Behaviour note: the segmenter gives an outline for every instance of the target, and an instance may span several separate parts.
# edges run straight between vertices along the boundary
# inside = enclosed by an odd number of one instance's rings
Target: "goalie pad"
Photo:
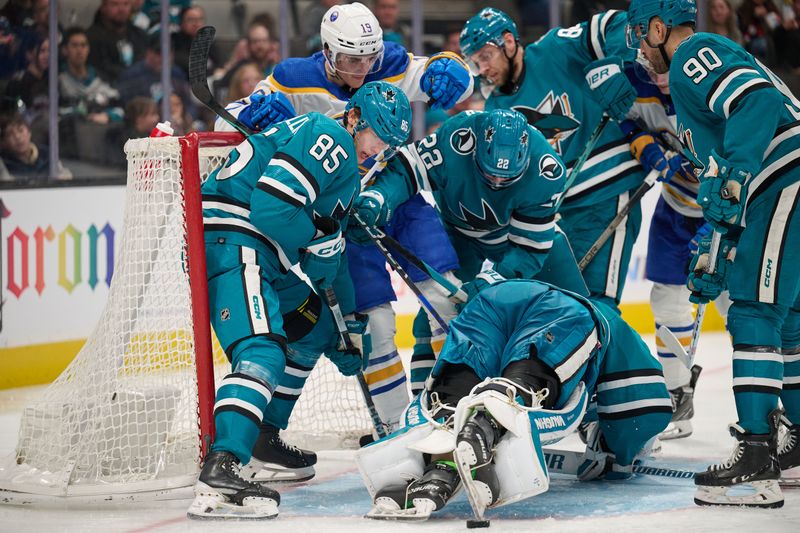
[[[455,434],[452,428],[452,420],[447,420],[443,423],[434,419],[431,413],[439,410],[442,406],[437,404],[435,396],[432,403],[429,393],[422,393],[415,398],[404,413],[404,427],[385,438],[359,449],[354,456],[360,473],[373,501],[377,492],[389,486],[421,477],[425,466],[425,454],[442,454],[452,452],[455,448]],[[433,410],[428,406],[433,405]]]
[[[544,410],[540,406],[547,394],[540,391],[534,393],[539,399],[530,408],[516,402],[518,385],[504,378],[489,378],[474,388],[470,396],[465,397],[458,403],[455,416],[455,433],[460,432],[475,410],[486,410],[496,422],[507,430],[497,444],[494,455],[494,465],[500,485],[500,496],[490,507],[494,508],[523,500],[547,491],[549,486],[549,478],[542,446],[556,442],[576,430],[585,413],[588,400],[584,384],[580,382],[561,410]],[[469,480],[461,479],[469,492]]]

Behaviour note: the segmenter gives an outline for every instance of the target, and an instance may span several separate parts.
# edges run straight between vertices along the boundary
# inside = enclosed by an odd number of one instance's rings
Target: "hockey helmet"
[[[353,108],[360,108],[360,117],[353,132],[357,132],[371,127],[379,138],[393,148],[398,147],[406,142],[410,134],[412,115],[411,107],[408,98],[401,89],[387,82],[382,81],[368,82],[357,90],[345,107],[345,116]]]
[[[504,43],[503,34],[507,31],[513,35],[516,41],[520,38],[515,24],[507,14],[496,8],[486,7],[467,21],[460,34],[459,40],[462,53],[468,58],[479,51],[483,46],[490,43],[502,48]]]
[[[528,168],[531,156],[531,135],[527,121],[523,115],[517,111],[505,109],[498,109],[490,112],[484,112],[477,116],[474,123],[476,139],[476,147],[474,154],[476,165],[485,182],[493,189],[505,188],[519,180]]]
[[[642,38],[646,39],[650,21],[654,17],[659,16],[668,28],[689,22],[695,23],[697,14],[696,0],[632,0],[628,9],[627,14],[626,43],[630,48],[638,49]]]
[[[358,2],[350,4],[332,6],[325,14],[320,25],[320,36],[323,49],[328,51],[326,57],[331,68],[347,73],[347,67],[336,66],[339,54],[343,54],[353,61],[372,61],[369,72],[375,72],[379,70],[382,64],[384,51],[383,32],[378,21],[372,12],[364,5]]]

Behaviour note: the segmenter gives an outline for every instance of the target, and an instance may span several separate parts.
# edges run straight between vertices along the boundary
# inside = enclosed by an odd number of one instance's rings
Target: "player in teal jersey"
[[[495,110],[491,112],[464,112],[449,119],[432,134],[417,143],[403,147],[370,187],[361,194],[354,207],[368,223],[384,224],[398,205],[421,190],[432,191],[442,219],[458,256],[460,266],[455,275],[465,284],[464,289],[471,295],[497,278],[538,278],[584,294],[586,290],[566,239],[555,231],[556,199],[562,194],[566,172],[562,162],[552,147],[537,129],[529,125],[521,114],[510,110]],[[419,392],[434,362],[435,355],[442,346],[433,344],[433,350],[415,349],[411,367],[412,391]],[[494,263],[492,269],[481,271],[486,259]],[[414,325],[418,333],[426,322]],[[445,316],[454,317],[455,311],[446,311]]]
[[[583,151],[593,131],[605,112],[617,121],[609,124],[571,187],[566,192],[560,212],[559,225],[568,237],[577,258],[582,257],[627,201],[631,191],[641,183],[645,172],[631,152],[628,136],[616,124],[624,119],[636,97],[635,91],[623,72],[623,62],[632,62],[636,55],[625,46],[625,13],[617,10],[595,15],[588,21],[569,28],[554,28],[538,41],[523,48],[519,41],[516,27],[506,14],[494,8],[485,8],[467,22],[460,36],[461,50],[473,64],[482,81],[482,92],[487,99],[486,109],[509,108],[522,112],[548,139],[570,169]],[[592,296],[614,306],[618,303],[623,289],[632,247],[640,227],[642,210],[636,206],[583,273]]]
[[[695,0],[634,0],[628,13],[629,44],[639,48],[656,73],[668,72],[680,137],[702,163],[708,160],[697,196],[706,218],[722,236],[714,274],[703,272],[708,259],[709,239],[703,241],[687,282],[695,302],[714,300],[727,285],[732,302],[726,323],[733,340],[733,386],[739,421],[730,428],[738,443],[731,459],[697,475],[696,503],[780,507],[784,501],[777,481],[783,472],[800,465],[798,442],[800,415],[800,275],[790,262],[800,250],[800,213],[796,210],[800,191],[800,102],[769,69],[733,42],[716,35],[694,32],[696,9]],[[789,428],[788,437],[778,446],[778,428],[781,418]],[[735,490],[742,484],[752,484],[755,494]],[[779,396],[785,410],[785,416],[777,409]]]
[[[280,306],[284,296],[295,297],[299,279],[290,269],[297,263],[315,288],[350,287],[350,295],[341,295],[343,311],[353,310],[354,303],[348,275],[340,259],[345,246],[341,228],[360,189],[358,164],[382,151],[405,143],[410,131],[411,111],[407,96],[397,88],[383,81],[365,84],[348,103],[341,123],[318,113],[311,113],[288,120],[247,138],[230,153],[224,165],[214,172],[202,187],[210,313],[213,328],[232,365],[232,372],[223,378],[217,391],[214,412],[216,436],[195,488],[196,498],[189,510],[190,518],[271,518],[277,515],[280,498],[276,491],[242,478],[239,464],[248,464],[268,405],[285,371],[287,352],[287,338]],[[361,369],[361,353],[328,353],[343,372],[355,373]]]

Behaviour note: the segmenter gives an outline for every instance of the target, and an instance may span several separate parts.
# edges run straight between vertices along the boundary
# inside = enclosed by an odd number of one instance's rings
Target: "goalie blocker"
[[[374,503],[368,518],[421,520],[443,507],[464,486],[476,516],[482,518],[484,510],[532,497],[548,490],[549,478],[542,446],[556,442],[575,430],[583,418],[598,420],[603,445],[586,451],[581,479],[630,476],[633,462],[670,420],[672,409],[661,368],[639,336],[610,308],[535,280],[506,280],[483,290],[451,324],[451,331],[425,389],[406,409],[401,430],[356,452],[357,464]],[[597,411],[586,414],[587,397],[597,394]]]

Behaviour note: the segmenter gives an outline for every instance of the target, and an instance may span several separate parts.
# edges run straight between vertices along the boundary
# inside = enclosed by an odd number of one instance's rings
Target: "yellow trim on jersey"
[[[654,104],[663,105],[661,101],[658,97],[637,97],[636,99],[636,103],[645,104]]]
[[[695,202],[688,200],[682,193],[678,192],[671,187],[666,184],[663,184],[663,190],[669,194],[673,198],[677,201],[688,207],[696,209],[700,209],[700,206]]]
[[[402,361],[398,360],[397,362],[389,366],[373,372],[367,372],[363,374],[368,385],[373,385],[377,383],[393,377],[403,375],[404,371]]]
[[[273,75],[270,75],[267,82],[281,92],[289,94],[310,94],[314,93],[323,94],[327,94],[331,99],[340,100],[340,99],[322,87],[301,87],[293,88],[287,87],[281,84],[274,79]]]
[[[430,57],[425,64],[426,69],[432,62],[438,59],[447,58],[452,59],[458,62],[465,70],[470,71],[470,68],[461,56],[453,52],[447,51],[442,51]]]

